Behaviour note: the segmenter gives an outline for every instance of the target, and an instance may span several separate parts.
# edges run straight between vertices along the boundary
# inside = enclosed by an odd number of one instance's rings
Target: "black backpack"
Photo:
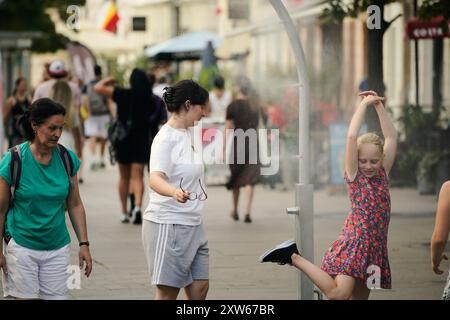
[[[9,206],[12,207],[13,205],[15,191],[19,188],[22,167],[21,154],[19,144],[9,149],[9,152],[11,152],[11,157],[10,170],[11,176],[10,195],[10,199]],[[71,185],[73,185],[73,179],[72,174],[74,165],[72,159],[69,154],[66,148],[62,145],[58,143],[59,154],[62,160]]]

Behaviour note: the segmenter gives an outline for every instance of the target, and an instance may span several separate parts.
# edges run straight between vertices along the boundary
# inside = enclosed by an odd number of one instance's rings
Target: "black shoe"
[[[83,184],[84,182],[85,181],[81,178],[79,178],[79,184]]]
[[[271,249],[263,254],[259,259],[261,263],[266,262],[272,262],[277,263],[281,265],[287,264],[292,265],[291,257],[293,253],[299,254],[299,252],[296,245],[295,240],[291,239],[280,244]]]
[[[133,212],[135,205],[135,198],[134,194],[129,194],[128,196],[129,198],[130,208],[128,212],[130,218],[132,218],[133,214]]]
[[[104,169],[105,167],[105,163],[103,162],[101,162],[99,166],[101,168],[99,169]]]
[[[231,216],[234,221],[238,221],[239,220],[239,216],[237,211],[232,211],[231,214]]]
[[[135,210],[134,212],[133,210],[132,222],[133,224],[138,225],[142,224],[142,216],[141,211]]]
[[[246,214],[245,217],[244,222],[247,223],[251,223],[252,221],[251,216],[250,218],[250,214]]]

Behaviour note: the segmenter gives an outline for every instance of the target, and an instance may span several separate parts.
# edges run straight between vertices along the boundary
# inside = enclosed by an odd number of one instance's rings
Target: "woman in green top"
[[[3,271],[3,292],[5,297],[32,299],[65,299],[68,291],[67,284],[70,255],[70,237],[64,220],[66,207],[73,227],[80,244],[79,259],[80,267],[88,278],[92,269],[92,260],[89,249],[85,211],[80,195],[76,175],[81,163],[71,150],[67,150],[73,164],[70,178],[65,168],[58,146],[58,142],[65,124],[65,107],[47,98],[43,98],[35,101],[19,121],[27,141],[19,145],[22,168],[19,186],[14,193],[13,203],[9,208],[11,177],[10,167],[12,156],[8,151],[0,163],[0,229],[3,241],[0,241],[0,267]]]

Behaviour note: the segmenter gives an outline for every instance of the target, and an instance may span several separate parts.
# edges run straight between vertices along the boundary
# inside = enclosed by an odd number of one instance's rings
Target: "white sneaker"
[[[129,223],[130,220],[129,219],[127,215],[128,214],[121,214],[120,217],[120,221],[123,223]]]

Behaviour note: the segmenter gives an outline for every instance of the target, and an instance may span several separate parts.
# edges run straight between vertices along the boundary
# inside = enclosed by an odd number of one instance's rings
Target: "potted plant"
[[[434,151],[426,152],[423,157],[418,163],[417,178],[418,188],[419,194],[435,194],[439,188],[443,181],[449,178],[449,166],[450,150],[438,150]]]
[[[442,127],[443,122],[438,112],[427,112],[422,106],[414,105],[407,105],[402,108],[402,113],[399,119],[402,126],[402,138],[399,143],[398,148],[398,156],[392,176],[392,184],[399,186],[411,186],[417,183],[417,189],[420,194],[434,194],[440,186],[439,183],[449,178],[449,165],[448,158],[450,148],[445,135],[447,130]]]

